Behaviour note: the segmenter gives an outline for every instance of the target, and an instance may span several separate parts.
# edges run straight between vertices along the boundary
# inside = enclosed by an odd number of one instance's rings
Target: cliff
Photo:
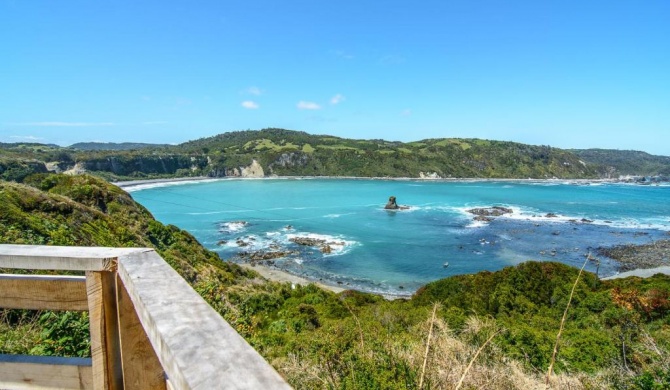
[[[550,147],[491,140],[451,138],[431,139],[405,143],[381,140],[358,140],[279,129],[266,129],[258,131],[245,131],[231,132],[172,146],[147,146],[141,149],[125,150],[77,150],[50,145],[28,144],[0,144],[0,178],[20,181],[31,173],[50,171],[75,173],[90,172],[110,180],[199,176],[222,177],[261,177],[267,175],[292,176],[333,176],[439,178],[591,179],[600,178],[616,178],[620,175],[668,174],[670,170],[670,157],[652,156],[639,152],[588,150],[566,150]]]

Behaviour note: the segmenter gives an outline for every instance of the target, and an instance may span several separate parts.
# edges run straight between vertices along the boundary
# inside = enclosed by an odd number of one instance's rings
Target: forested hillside
[[[90,172],[110,180],[171,177],[202,176],[220,177],[244,175],[243,170],[255,160],[261,165],[264,175],[295,176],[322,176],[476,178],[598,178],[598,166],[581,159],[571,152],[548,146],[537,146],[508,142],[473,139],[432,139],[406,143],[377,140],[355,140],[281,129],[267,129],[259,131],[245,131],[231,132],[178,145],[145,147],[123,150],[83,150],[35,144],[0,144],[0,177],[9,180],[20,180],[32,172],[63,171]]]
[[[336,295],[312,285],[305,287],[263,281],[254,273],[219,259],[215,253],[205,250],[188,232],[155,221],[150,213],[120,189],[94,177],[39,174],[26,177],[23,184],[0,181],[0,243],[65,245],[135,246],[152,247],[297,388],[383,389],[455,388],[462,379],[464,388],[513,389],[544,388],[544,376],[552,362],[552,353],[559,329],[564,325],[551,381],[553,388],[592,389],[598,388],[649,389],[670,387],[670,315],[670,277],[660,275],[644,280],[636,278],[599,282],[595,276],[561,264],[529,262],[499,271],[457,276],[431,283],[418,291],[412,299],[389,301],[374,295],[348,291]],[[88,354],[86,314],[38,312],[0,311],[0,353],[30,353],[83,356]],[[560,320],[568,306],[564,324]]]
[[[670,176],[670,157],[666,156],[655,156],[644,152],[628,150],[588,149],[584,150],[570,150],[585,161],[596,164],[600,167],[599,170],[603,176],[608,175],[614,177],[621,175],[664,176]]]

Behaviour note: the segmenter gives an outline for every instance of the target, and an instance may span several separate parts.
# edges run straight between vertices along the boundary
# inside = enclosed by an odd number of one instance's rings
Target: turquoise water
[[[157,184],[128,188],[134,198],[150,210],[159,221],[175,225],[190,232],[206,247],[217,252],[225,260],[242,261],[238,252],[290,250],[289,256],[275,260],[275,266],[309,278],[352,288],[389,294],[409,294],[427,282],[453,275],[489,270],[493,271],[528,260],[560,261],[580,268],[589,252],[594,254],[597,247],[632,243],[641,244],[667,236],[670,229],[670,187],[603,183],[591,184],[549,181],[418,181],[323,179],[279,179],[245,180],[226,179],[210,181]],[[497,206],[513,208],[513,213],[487,223],[474,221],[468,208]],[[329,243],[332,252],[324,254],[317,248],[298,245],[289,240],[296,237],[320,238]],[[602,277],[616,273],[617,262],[600,256],[598,272]],[[409,210],[387,211],[382,208],[390,195],[397,196],[398,204],[411,206]],[[596,271],[596,262],[589,262],[587,269]],[[555,218],[547,217],[548,212],[556,214]]]

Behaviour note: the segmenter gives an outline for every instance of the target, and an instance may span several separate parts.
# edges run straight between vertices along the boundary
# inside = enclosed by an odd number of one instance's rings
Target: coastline
[[[670,275],[670,266],[660,266],[662,267],[648,268],[640,268],[629,271],[624,272],[614,275],[607,277],[601,279],[603,280],[609,280],[622,278],[633,277],[648,278],[660,273],[666,275]]]
[[[309,280],[305,278],[280,270],[262,265],[253,265],[246,263],[235,263],[243,268],[255,271],[266,279],[281,283],[287,283],[298,284],[304,286],[311,284],[314,284],[321,288],[337,293],[345,291],[347,289],[340,287],[326,284]]]
[[[587,185],[591,183],[616,183],[629,184],[616,179],[502,179],[480,178],[443,178],[439,179],[423,178],[358,177],[328,176],[273,176],[260,178],[250,177],[224,177],[216,178],[199,176],[194,177],[151,179],[114,182],[113,184],[123,189],[130,190],[140,190],[142,186],[165,185],[184,183],[210,182],[228,180],[378,180],[401,181],[434,182],[518,182],[522,183],[543,182],[559,182],[580,185]],[[321,288],[338,293],[349,289],[338,286],[326,284],[287,272],[279,269],[258,264],[254,266],[247,263],[235,263],[245,268],[253,270],[266,279],[282,283],[290,283],[302,285],[314,284]],[[620,273],[604,278],[604,280],[634,276],[646,278],[658,273],[670,275],[670,266],[666,267],[663,261],[647,265],[628,252],[614,259],[623,264],[628,262],[628,268],[620,267]],[[641,254],[645,257],[659,249],[658,245],[653,244],[639,247]],[[670,252],[667,247],[661,254],[661,258],[667,259]],[[386,299],[408,298],[408,296],[389,296],[382,294]]]
[[[115,185],[120,188],[127,188],[145,185],[165,183],[165,184],[183,182],[196,182],[210,180],[215,180],[219,178],[214,178],[202,176],[195,177],[172,178],[154,179],[134,180],[124,181],[111,182],[111,184]]]
[[[110,183],[121,188],[129,188],[147,185],[160,184],[180,183],[227,180],[337,180],[377,180],[400,181],[441,182],[523,182],[531,183],[536,182],[565,182],[586,185],[592,183],[615,183],[630,184],[632,183],[618,179],[564,179],[548,178],[544,179],[526,178],[433,178],[407,177],[370,177],[348,176],[276,176],[254,177],[218,177],[197,176],[193,177],[166,178],[133,180],[112,182]]]

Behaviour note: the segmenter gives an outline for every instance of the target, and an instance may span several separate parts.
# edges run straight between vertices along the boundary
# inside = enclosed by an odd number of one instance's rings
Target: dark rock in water
[[[329,241],[322,239],[306,237],[295,237],[288,240],[298,245],[305,246],[315,247],[319,249],[323,254],[329,254],[333,252],[332,245],[345,245],[345,243],[343,242]]]
[[[559,231],[555,231],[551,233],[553,234],[552,235],[556,236],[560,235],[560,232]]]
[[[271,260],[286,257],[290,255],[296,253],[291,251],[264,251],[260,251],[250,252],[242,252],[237,255],[244,259],[248,260],[252,262],[264,261],[268,261],[269,264]]]
[[[325,244],[326,244],[326,240],[307,237],[295,237],[288,240],[296,244],[306,246],[319,246]]]
[[[495,217],[507,214],[513,213],[512,209],[500,206],[492,206],[494,207],[480,208],[475,208],[466,211],[470,213],[478,216]]]
[[[221,240],[217,242],[218,247],[219,246],[222,246],[228,243],[229,242],[225,240]]]
[[[399,206],[397,203],[396,198],[395,196],[391,196],[388,201],[384,208],[388,210],[405,210],[411,208],[408,206]]]
[[[236,244],[240,247],[245,247],[249,245],[249,243],[241,239],[237,239],[236,242]]]
[[[558,216],[557,214],[553,213],[548,213],[544,216],[547,218],[557,218]]]
[[[391,209],[393,210],[401,208],[397,205],[396,198],[395,196],[390,196],[389,200],[385,206],[384,208],[387,209]]]
[[[487,222],[491,222],[494,218],[502,215],[514,213],[512,209],[500,206],[492,206],[494,207],[480,208],[475,208],[466,211],[472,214],[477,215],[472,219],[476,221]]]

